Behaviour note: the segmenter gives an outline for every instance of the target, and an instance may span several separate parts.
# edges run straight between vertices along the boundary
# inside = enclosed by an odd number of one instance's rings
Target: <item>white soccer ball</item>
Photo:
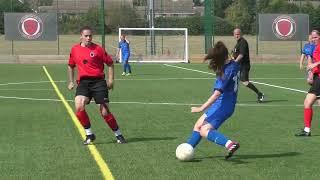
[[[191,161],[189,160],[193,159],[194,154],[194,150],[192,146],[190,144],[186,143],[183,143],[179,145],[176,150],[176,156],[179,160],[184,161]]]

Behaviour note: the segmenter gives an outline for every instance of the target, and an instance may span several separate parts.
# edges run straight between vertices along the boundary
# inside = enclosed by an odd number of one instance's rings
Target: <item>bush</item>
[[[155,19],[155,21],[156,27],[169,28],[188,28],[188,34],[191,35],[200,35],[204,34],[204,17],[198,16],[193,16],[191,17],[159,17]],[[228,35],[233,31],[233,27],[230,23],[223,19],[219,17],[215,17],[214,34],[217,35]]]

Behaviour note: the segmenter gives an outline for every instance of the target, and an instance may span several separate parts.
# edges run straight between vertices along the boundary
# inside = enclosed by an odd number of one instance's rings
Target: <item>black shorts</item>
[[[76,92],[76,96],[80,95],[88,97],[90,101],[88,102],[90,102],[93,97],[94,99],[96,104],[101,104],[108,103],[109,101],[108,93],[107,84],[105,80],[100,78],[85,78],[81,79],[77,87]]]
[[[249,74],[250,68],[250,64],[241,64],[240,67],[240,81],[245,82],[245,81],[249,81]]]
[[[315,96],[320,96],[320,79],[318,74],[314,74],[313,81],[313,83],[310,88],[308,92],[309,93],[317,95]]]

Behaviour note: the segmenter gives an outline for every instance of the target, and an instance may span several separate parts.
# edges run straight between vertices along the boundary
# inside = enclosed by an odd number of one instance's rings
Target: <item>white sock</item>
[[[226,148],[233,142],[230,140],[229,139],[225,145]]]
[[[310,132],[310,128],[306,127],[304,129],[305,132]]]
[[[92,135],[93,134],[91,130],[91,128],[87,128],[89,129],[85,129],[86,135]]]
[[[122,134],[120,130],[119,128],[117,131],[114,131],[115,136],[123,135]]]

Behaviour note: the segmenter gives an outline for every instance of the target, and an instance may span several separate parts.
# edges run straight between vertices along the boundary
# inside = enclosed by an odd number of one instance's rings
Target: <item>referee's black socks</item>
[[[257,95],[260,95],[261,93],[250,81],[247,86],[249,88],[254,91]]]

